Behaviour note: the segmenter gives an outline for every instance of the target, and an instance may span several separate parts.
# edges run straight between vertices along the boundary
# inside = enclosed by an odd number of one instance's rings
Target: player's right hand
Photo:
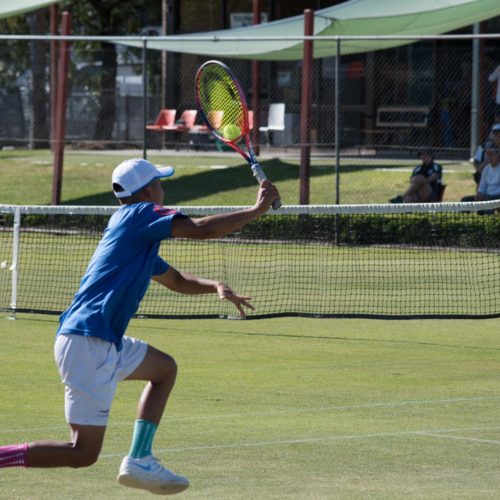
[[[257,196],[256,207],[260,209],[263,213],[269,210],[273,201],[280,198],[280,195],[277,189],[272,182],[268,179],[261,182]]]

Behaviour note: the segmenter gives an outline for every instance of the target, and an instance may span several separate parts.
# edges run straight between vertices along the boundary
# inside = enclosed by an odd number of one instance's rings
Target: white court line
[[[491,401],[500,400],[500,396],[491,396],[489,397],[471,397],[419,400],[411,400],[387,402],[364,403],[347,405],[335,405],[312,408],[314,407],[292,408],[279,410],[255,412],[233,413],[214,415],[203,415],[172,417],[168,417],[168,423],[180,423],[198,421],[216,420],[232,418],[269,417],[284,415],[290,415],[300,413],[308,413],[308,414],[332,411],[360,410],[367,409],[399,407],[399,406],[424,405],[433,405],[452,404],[466,402]],[[10,433],[55,430],[68,427],[65,425],[50,426],[27,428],[28,427],[5,429],[0,429],[0,435]],[[114,422],[111,420],[108,427],[127,425],[132,425],[131,421],[118,421]]]
[[[406,167],[408,168],[403,167],[397,168],[383,167],[379,167],[381,168],[374,168],[373,171],[384,172],[401,172],[405,173],[412,172],[414,168],[410,167]],[[455,173],[458,171],[454,169],[445,169],[447,168],[443,169],[443,173]]]
[[[433,432],[421,432],[417,434],[425,436],[440,438],[449,439],[469,441],[481,443],[494,444],[500,445],[500,440],[494,440],[475,438],[468,437],[462,436],[446,435]],[[488,430],[486,429],[477,429],[480,430]]]
[[[484,427],[423,430],[375,433],[348,435],[321,436],[308,438],[281,440],[263,441],[244,443],[234,443],[215,445],[204,445],[176,448],[170,448],[156,449],[156,453],[169,453],[227,449],[238,449],[275,446],[282,446],[321,443],[351,440],[362,439],[385,438],[412,436],[427,436],[446,437],[453,438],[454,436],[443,435],[439,433],[458,432],[477,432],[485,430],[500,429],[500,426],[486,426]],[[117,453],[103,454],[99,458],[109,458],[122,457],[124,453]],[[462,438],[464,439],[492,444],[500,444],[500,441],[481,440],[472,438]]]

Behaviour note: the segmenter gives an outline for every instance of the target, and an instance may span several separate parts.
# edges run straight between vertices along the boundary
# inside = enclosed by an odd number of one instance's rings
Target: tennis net
[[[221,239],[198,241],[179,239],[164,241],[159,254],[175,268],[226,282],[240,293],[251,296],[257,311],[248,316],[255,318],[279,316],[411,318],[475,318],[500,316],[500,201],[478,203],[401,205],[289,206],[268,214],[236,233]],[[105,227],[116,207],[90,207],[0,206],[0,309],[13,312],[60,313],[68,306]],[[235,312],[231,304],[219,301],[215,295],[186,296],[173,293],[153,282],[140,306],[137,316],[184,318],[231,317]],[[188,216],[198,217],[242,207],[176,207]]]

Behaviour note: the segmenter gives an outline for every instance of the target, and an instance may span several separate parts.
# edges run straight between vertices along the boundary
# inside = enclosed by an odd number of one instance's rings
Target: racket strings
[[[218,135],[227,140],[234,140],[236,134],[238,130],[234,128],[238,126],[240,138],[245,130],[245,117],[243,105],[238,88],[232,77],[223,67],[214,64],[205,67],[198,83],[198,94],[199,106],[210,128]]]

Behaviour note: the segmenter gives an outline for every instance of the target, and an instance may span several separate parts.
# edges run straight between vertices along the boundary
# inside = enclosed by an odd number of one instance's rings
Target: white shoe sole
[[[187,489],[189,485],[189,482],[177,482],[173,481],[168,483],[161,483],[161,484],[148,481],[142,481],[131,475],[118,475],[118,482],[123,485],[128,487],[142,489],[146,490],[154,494],[163,495],[171,495],[179,493]]]

